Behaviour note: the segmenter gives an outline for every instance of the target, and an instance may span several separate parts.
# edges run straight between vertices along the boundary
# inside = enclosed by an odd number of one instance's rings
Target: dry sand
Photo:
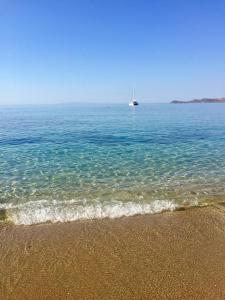
[[[225,211],[222,205],[215,207],[208,207],[155,215],[136,216],[111,220],[107,219],[59,224],[48,224],[29,226],[0,225],[0,300],[14,299],[18,300],[33,299],[164,299],[225,299]]]

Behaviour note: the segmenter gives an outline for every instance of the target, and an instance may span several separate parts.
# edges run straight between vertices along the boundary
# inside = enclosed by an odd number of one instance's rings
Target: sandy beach
[[[124,299],[225,299],[225,210],[221,204],[213,207],[197,208],[163,214],[128,217],[117,219],[107,219],[78,222],[50,224],[27,226],[1,225],[0,230],[0,291],[1,299]]]

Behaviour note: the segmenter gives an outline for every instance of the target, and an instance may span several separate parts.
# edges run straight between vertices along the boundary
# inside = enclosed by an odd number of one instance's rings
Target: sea
[[[125,104],[78,104],[31,106],[0,106],[0,222],[12,222],[17,225],[23,224],[27,225],[48,222],[65,222],[77,220],[101,218],[114,218],[139,214],[151,214],[197,206],[209,205],[224,201],[225,197],[225,104],[142,104],[136,107],[131,107]]]

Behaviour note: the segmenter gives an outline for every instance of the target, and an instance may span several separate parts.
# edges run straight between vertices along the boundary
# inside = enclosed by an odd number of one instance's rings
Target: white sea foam
[[[49,222],[55,223],[56,222],[64,222],[88,219],[113,218],[118,218],[124,216],[130,216],[140,214],[152,214],[159,213],[163,211],[173,211],[179,206],[172,201],[160,200],[156,200],[148,204],[144,203],[124,202],[116,201],[105,204],[97,202],[97,203],[89,205],[82,205],[76,200],[72,200],[64,202],[59,202],[55,200],[50,202],[46,200],[39,200],[17,205],[7,204],[9,205],[1,205],[0,209],[6,209],[6,214],[8,219],[17,225],[28,225]]]

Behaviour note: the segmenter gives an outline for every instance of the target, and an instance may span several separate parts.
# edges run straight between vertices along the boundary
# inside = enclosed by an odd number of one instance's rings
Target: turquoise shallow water
[[[114,217],[148,212],[153,213],[163,210],[171,210],[179,206],[198,205],[222,200],[225,195],[225,104],[197,104],[183,105],[161,104],[145,104],[132,108],[126,105],[77,105],[0,107],[0,207],[5,216],[17,224],[29,224],[50,221],[66,221],[84,218],[107,217]]]

